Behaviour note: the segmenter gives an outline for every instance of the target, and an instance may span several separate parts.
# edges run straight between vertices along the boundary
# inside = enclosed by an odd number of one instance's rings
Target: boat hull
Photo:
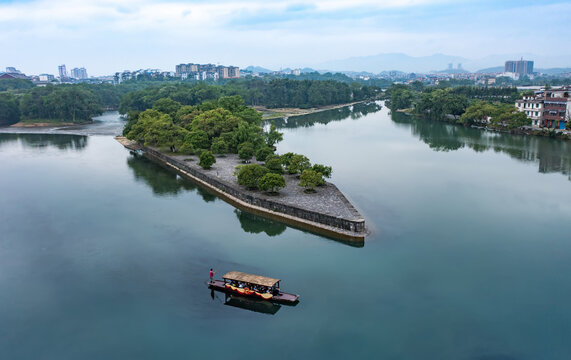
[[[299,295],[281,292],[280,293],[269,298],[262,296],[258,293],[251,291],[247,291],[235,287],[229,286],[220,280],[214,280],[209,282],[209,288],[227,293],[252,298],[274,302],[288,304],[296,304],[299,300]]]

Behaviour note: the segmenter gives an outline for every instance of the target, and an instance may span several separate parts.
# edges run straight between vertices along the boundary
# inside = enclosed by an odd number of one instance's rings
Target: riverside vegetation
[[[195,105],[224,96],[240,95],[247,104],[265,106],[269,108],[288,107],[310,108],[318,106],[335,105],[376,98],[381,92],[380,88],[356,82],[351,83],[329,80],[253,79],[255,78],[224,81],[216,85],[201,82],[161,81],[128,81],[116,86],[109,84],[74,84],[48,85],[44,87],[35,87],[31,81],[23,79],[0,79],[0,125],[10,125],[20,122],[58,122],[81,123],[91,121],[92,117],[99,115],[105,109],[117,109],[124,114],[130,111],[142,111],[151,108],[158,99],[169,98],[183,105]]]
[[[241,97],[236,95],[222,97],[195,105],[185,105],[168,97],[157,99],[150,109],[142,111],[121,109],[128,112],[128,121],[122,134],[127,138],[161,150],[175,154],[199,155],[199,165],[208,170],[216,161],[214,154],[221,156],[228,154],[236,154],[245,163],[234,170],[238,183],[250,189],[259,189],[275,194],[286,185],[283,172],[293,175],[300,175],[300,184],[309,192],[314,191],[314,187],[325,184],[324,178],[331,177],[332,167],[319,164],[311,164],[308,158],[302,154],[287,153],[280,156],[275,153],[275,144],[282,140],[282,135],[272,124],[266,132],[261,125],[262,117],[256,110],[245,105]],[[253,157],[264,164],[248,164]]]
[[[490,129],[512,131],[531,124],[531,120],[514,106],[515,100],[520,98],[527,92],[520,92],[516,87],[495,87],[491,88],[471,86],[461,86],[455,87],[435,86],[425,87],[421,82],[416,82],[409,86],[400,84],[392,86],[386,91],[390,99],[387,104],[391,111],[405,111],[425,119],[455,123],[467,126],[483,124]],[[549,135],[557,136],[557,131],[545,132]],[[571,122],[568,122],[567,127],[571,129]]]

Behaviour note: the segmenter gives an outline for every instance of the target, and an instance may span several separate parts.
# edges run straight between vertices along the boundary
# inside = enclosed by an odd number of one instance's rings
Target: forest
[[[518,111],[514,105],[516,99],[520,98],[522,94],[515,87],[493,88],[470,86],[447,87],[439,86],[426,87],[414,83],[410,86],[397,84],[386,90],[390,98],[387,104],[391,111],[403,110],[425,119],[457,123],[465,125],[482,124],[492,128],[511,130],[532,123],[523,113]]]
[[[125,114],[129,111],[140,112],[152,108],[158,99],[168,98],[183,105],[196,105],[225,96],[240,96],[246,104],[270,107],[293,107],[306,108],[327,105],[334,105],[376,98],[381,94],[380,88],[363,85],[357,82],[349,83],[331,80],[251,79],[232,79],[215,85],[202,82],[149,81],[145,80],[129,81],[115,86],[110,84],[66,84],[37,87],[29,80],[13,79],[0,79],[0,125],[10,125],[20,121],[39,122],[67,122],[80,123],[87,122],[105,110],[118,109],[120,113]]]

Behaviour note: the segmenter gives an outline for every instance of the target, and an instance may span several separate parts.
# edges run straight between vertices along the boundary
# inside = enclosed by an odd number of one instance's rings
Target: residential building
[[[54,80],[55,80],[55,76],[51,74],[41,74],[38,76],[38,80],[41,82],[50,82]]]
[[[564,129],[566,122],[570,121],[571,117],[571,100],[570,96],[571,91],[571,87],[565,87],[558,89],[543,89],[535,91],[533,95],[525,96],[521,99],[517,100],[515,105],[518,110],[524,112],[532,121],[532,127],[539,128],[549,128]]]
[[[533,74],[533,70],[534,62],[525,60],[521,59],[522,60],[507,61],[505,62],[504,73],[512,73],[522,75],[528,75]]]
[[[86,69],[82,67],[83,68],[73,68],[71,71],[71,77],[77,79],[87,79],[88,77]]]
[[[66,66],[67,65],[63,64],[59,66],[58,67],[58,71],[60,79],[61,80],[63,81],[68,79],[67,70],[66,71]]]

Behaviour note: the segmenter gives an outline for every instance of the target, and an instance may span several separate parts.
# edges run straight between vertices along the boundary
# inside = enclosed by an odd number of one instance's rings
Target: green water
[[[415,120],[404,115],[392,120],[385,108],[378,111],[371,105],[327,112],[279,122],[285,134],[278,152],[296,151],[308,155],[312,161],[334,166],[333,180],[362,213],[373,232],[361,249],[241,212],[171,172],[131,154],[109,136],[0,134],[0,355],[0,359],[130,359],[249,358],[516,359],[567,359],[571,357],[571,281],[571,151],[569,143],[543,138],[520,137]],[[214,267],[218,276],[233,269],[282,278],[282,289],[301,294],[301,302],[295,307],[240,302],[225,306],[223,295],[209,292],[205,284],[209,267]]]

